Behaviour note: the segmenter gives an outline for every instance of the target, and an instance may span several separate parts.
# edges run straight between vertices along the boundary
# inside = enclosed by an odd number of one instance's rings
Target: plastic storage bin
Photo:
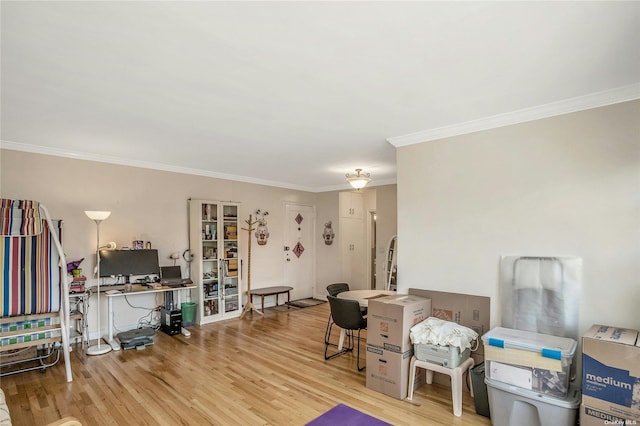
[[[486,373],[486,377],[509,384],[560,398],[564,398],[567,395],[569,382],[569,374],[564,371],[555,371],[544,369],[539,369],[532,367],[524,367],[515,365],[500,363],[489,360],[486,362],[487,368]]]
[[[578,411],[581,401],[581,394],[579,388],[574,385],[571,386],[568,396],[564,399],[548,396],[493,380],[485,377],[487,387],[492,426],[545,426],[549,425],[558,426],[575,426]]]
[[[569,388],[570,370],[578,343],[573,339],[542,334],[533,332],[496,327],[481,337],[485,346],[486,376],[491,379],[560,398],[566,397]]]
[[[471,351],[467,348],[461,354],[460,348],[453,346],[444,346],[432,344],[414,344],[414,354],[417,360],[425,361],[451,368],[456,368],[470,356]]]

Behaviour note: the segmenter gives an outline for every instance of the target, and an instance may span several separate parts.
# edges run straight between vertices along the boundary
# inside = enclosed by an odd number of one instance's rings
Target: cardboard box
[[[472,329],[481,336],[490,330],[490,298],[485,296],[479,296],[464,294],[444,292],[411,288],[407,291],[411,295],[417,295],[431,299],[432,303],[432,316],[444,320],[454,322]],[[481,343],[478,350],[474,351],[472,355],[477,364],[481,363],[484,359],[483,355],[484,353],[483,346]]]
[[[637,344],[639,331],[600,325],[593,325],[583,336],[582,388],[583,398],[583,404],[596,410],[636,422],[640,422],[640,348]]]
[[[580,426],[589,426],[622,425],[631,425],[640,424],[634,420],[626,419],[605,411],[588,406],[583,403],[580,408]]]
[[[436,291],[423,289],[409,288],[408,294],[429,298],[432,302],[432,316],[447,321],[452,321],[472,329],[477,332],[480,337],[490,329],[490,298],[485,296],[480,296],[465,294]],[[474,360],[476,365],[481,364],[484,360],[484,347],[481,340],[478,349],[472,352],[471,356]],[[450,386],[450,380],[449,376],[438,374],[434,374],[434,381],[445,386]]]
[[[368,304],[367,325],[367,343],[397,353],[405,353],[413,350],[409,335],[412,326],[428,318],[431,314],[431,299],[410,295],[393,295],[370,300]]]
[[[406,398],[408,394],[408,388],[410,361],[414,351],[410,350],[404,353],[399,353],[383,349],[382,347],[367,344],[366,357],[366,387],[389,396],[402,400]],[[426,377],[424,369],[416,369],[417,372],[414,384],[414,390],[426,382]]]

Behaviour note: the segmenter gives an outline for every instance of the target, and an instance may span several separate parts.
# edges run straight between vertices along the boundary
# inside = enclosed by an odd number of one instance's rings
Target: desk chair
[[[333,322],[329,327],[325,337],[325,361],[348,352],[352,352],[354,348],[354,333],[357,329],[357,367],[358,371],[364,370],[365,366],[360,367],[360,350],[361,330],[367,328],[367,321],[362,314],[359,303],[357,301],[328,296],[327,298],[330,305],[331,315]],[[329,341],[331,330],[333,323],[345,330],[348,338],[347,344],[340,350],[330,355],[328,353],[329,346],[333,346]]]

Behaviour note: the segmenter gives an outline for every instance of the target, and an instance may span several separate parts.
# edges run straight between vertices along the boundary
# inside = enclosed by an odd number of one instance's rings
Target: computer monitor
[[[158,253],[156,249],[150,249],[146,250],[100,250],[100,277],[139,275],[160,275],[160,270],[158,258]]]

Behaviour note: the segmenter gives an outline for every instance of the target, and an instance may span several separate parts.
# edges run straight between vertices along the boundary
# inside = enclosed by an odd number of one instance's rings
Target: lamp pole
[[[97,345],[94,345],[88,348],[86,353],[89,355],[101,355],[110,352],[112,349],[110,345],[101,345],[102,336],[101,338],[100,315],[100,257],[99,253],[100,245],[100,233],[99,228],[101,222],[109,217],[111,213],[110,211],[85,211],[85,214],[96,223],[96,263],[97,285],[97,317],[96,324],[97,322],[98,340]]]

